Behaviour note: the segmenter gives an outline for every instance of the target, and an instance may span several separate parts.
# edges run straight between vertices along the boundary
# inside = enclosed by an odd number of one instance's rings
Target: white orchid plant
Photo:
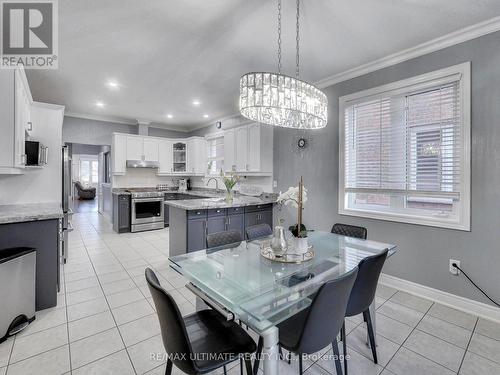
[[[284,193],[280,192],[276,202],[280,211],[281,211],[284,206],[291,206],[296,208],[300,211],[304,209],[304,205],[307,201],[307,189],[302,185],[302,201],[300,201],[300,185],[296,187],[291,187]],[[289,227],[289,229],[295,237],[307,237],[307,230],[305,226],[301,221],[301,214],[300,217],[300,230],[299,227],[299,223]],[[284,219],[282,217],[278,220],[281,226],[284,222]],[[301,209],[299,209],[300,205]]]

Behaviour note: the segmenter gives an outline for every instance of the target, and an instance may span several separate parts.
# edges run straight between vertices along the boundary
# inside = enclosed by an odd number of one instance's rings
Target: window
[[[221,170],[224,170],[224,139],[223,135],[222,135],[207,139],[208,156],[207,161],[208,159],[208,175],[219,175]]]
[[[98,184],[98,160],[86,159],[80,158],[80,181],[85,185],[94,185]]]
[[[456,66],[343,97],[339,101],[340,164],[339,181],[339,213],[349,215],[466,230],[470,230],[470,63],[465,63]]]

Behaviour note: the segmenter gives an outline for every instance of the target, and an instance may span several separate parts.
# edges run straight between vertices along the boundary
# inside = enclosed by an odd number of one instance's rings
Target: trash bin
[[[19,332],[28,326],[35,318],[35,281],[36,249],[23,247],[19,248],[0,249],[0,299],[2,306],[0,310],[0,343],[4,341],[10,336]]]

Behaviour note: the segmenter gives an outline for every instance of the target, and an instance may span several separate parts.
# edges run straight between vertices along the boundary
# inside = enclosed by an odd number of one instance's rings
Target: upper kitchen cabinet
[[[127,136],[126,145],[126,150],[127,160],[137,160],[152,161],[159,162],[159,144],[157,139],[148,137],[132,136]]]
[[[207,159],[206,155],[207,143],[205,139],[201,137],[195,137],[188,139],[188,171],[190,175],[198,175],[203,176],[207,171]]]
[[[183,140],[181,141],[174,141],[172,146],[173,152],[173,165],[172,172],[176,174],[184,174],[188,173],[187,158],[187,141]]]
[[[33,127],[31,119],[31,109],[33,101],[23,67],[20,67],[14,70],[0,70],[0,107],[2,115],[2,135],[0,138],[0,174],[22,174],[26,164],[25,143]]]
[[[120,134],[114,134],[112,142],[112,170],[114,175],[126,175],[127,146],[127,136]]]
[[[172,174],[173,170],[173,152],[172,141],[168,140],[159,140],[159,162],[158,175],[168,175]]]
[[[263,125],[256,123],[252,124],[225,131],[224,136],[225,158],[225,166],[226,172],[234,171],[244,175],[272,175],[273,143],[273,129],[269,126]]]

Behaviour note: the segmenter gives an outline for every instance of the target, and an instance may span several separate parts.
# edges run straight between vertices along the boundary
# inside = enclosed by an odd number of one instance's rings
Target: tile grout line
[[[98,282],[105,299],[106,302],[108,306],[110,313],[115,324],[115,327],[119,335],[126,353],[127,353],[128,358],[133,370],[135,374],[137,374],[137,370],[136,370],[133,362],[127,349],[125,342],[119,329],[115,318],[111,310],[111,307],[102,287],[102,285],[98,277]],[[93,268],[96,275],[97,277],[97,272],[96,272],[94,264],[93,265],[92,259],[90,259],[92,267]],[[88,252],[88,249],[85,247],[88,256],[91,258]],[[114,254],[112,256],[116,258]],[[95,226],[94,229],[96,229]]]
[[[67,291],[65,278],[66,278],[64,271],[65,263],[64,265],[63,263],[62,268],[63,273],[62,278],[64,281],[64,300],[66,319],[66,325],[68,344],[69,365],[70,367],[70,373],[71,375],[73,370],[72,368],[71,347],[70,343],[69,330],[68,306],[67,303]],[[69,250],[69,237],[68,239],[67,250]]]
[[[460,363],[459,368],[457,372],[459,374],[463,365],[464,360],[471,342],[475,332],[479,319],[480,318],[476,318],[476,321],[473,329],[467,344],[464,354]]]
[[[429,307],[422,317],[411,331],[404,341],[400,344],[398,349],[396,351],[387,362],[385,366],[383,366],[383,368],[382,372],[386,370],[387,368],[387,371],[391,372],[387,367],[395,357],[404,345],[411,335],[416,329],[416,328],[424,318],[430,310],[434,304],[434,301]],[[420,354],[416,354],[420,355],[425,358],[428,359]],[[383,314],[382,314],[382,315],[386,316]]]

